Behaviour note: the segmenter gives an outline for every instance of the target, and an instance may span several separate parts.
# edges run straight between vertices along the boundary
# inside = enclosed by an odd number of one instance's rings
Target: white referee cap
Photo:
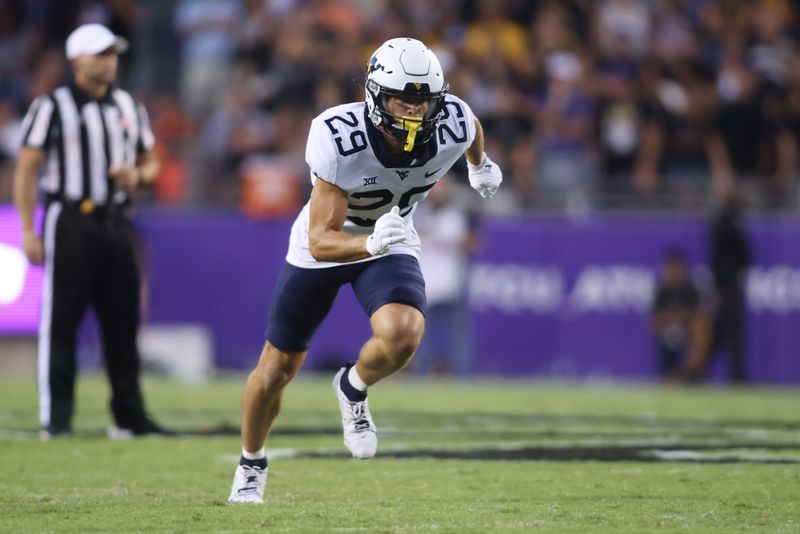
[[[127,51],[129,45],[127,40],[114,34],[107,28],[101,24],[93,23],[81,25],[68,36],[66,43],[66,55],[67,59],[71,60],[83,55],[93,55],[98,54],[112,47],[117,54]]]

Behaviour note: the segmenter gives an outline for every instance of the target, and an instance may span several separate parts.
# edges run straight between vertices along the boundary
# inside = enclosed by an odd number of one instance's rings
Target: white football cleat
[[[267,480],[268,468],[262,468],[243,465],[238,465],[236,469],[232,486],[231,493],[228,500],[229,503],[243,503],[262,504],[265,487]]]
[[[333,387],[337,397],[342,418],[344,443],[355,458],[364,459],[371,458],[376,454],[377,446],[377,439],[376,428],[372,420],[367,400],[356,402],[350,401],[341,389],[340,384],[343,373],[350,369],[344,366],[335,376],[333,380]]]

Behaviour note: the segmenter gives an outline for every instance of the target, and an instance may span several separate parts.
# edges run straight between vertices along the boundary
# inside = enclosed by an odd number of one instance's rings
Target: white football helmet
[[[435,133],[438,120],[443,110],[444,100],[448,87],[439,61],[431,50],[423,43],[415,39],[402,37],[388,40],[375,51],[368,62],[365,87],[367,109],[369,118],[373,125],[386,135],[396,138],[404,143],[404,149],[410,153],[416,144],[422,144],[430,140]],[[387,111],[386,102],[391,95],[406,100],[427,100],[429,104],[426,114],[423,118],[395,116]]]

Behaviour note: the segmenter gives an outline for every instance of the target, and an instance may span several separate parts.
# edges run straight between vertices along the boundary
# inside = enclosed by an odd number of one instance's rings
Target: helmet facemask
[[[430,140],[435,133],[438,120],[442,112],[445,90],[435,93],[426,93],[422,91],[397,91],[381,87],[374,82],[367,82],[367,96],[374,99],[376,111],[382,120],[375,126],[384,134],[400,141],[404,144],[404,151],[411,152],[415,146],[423,144]],[[392,97],[419,105],[426,101],[428,107],[422,117],[394,115],[388,109],[388,101]]]

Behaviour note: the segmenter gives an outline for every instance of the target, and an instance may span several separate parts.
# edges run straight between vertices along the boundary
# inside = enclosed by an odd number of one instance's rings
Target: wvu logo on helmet
[[[402,92],[411,93],[430,93],[430,85],[425,82],[414,82],[408,81],[405,85]]]
[[[374,54],[370,59],[367,65],[367,74],[370,74],[376,71],[381,70],[388,74],[390,74],[394,71],[386,71],[385,66],[379,63],[377,58]]]

